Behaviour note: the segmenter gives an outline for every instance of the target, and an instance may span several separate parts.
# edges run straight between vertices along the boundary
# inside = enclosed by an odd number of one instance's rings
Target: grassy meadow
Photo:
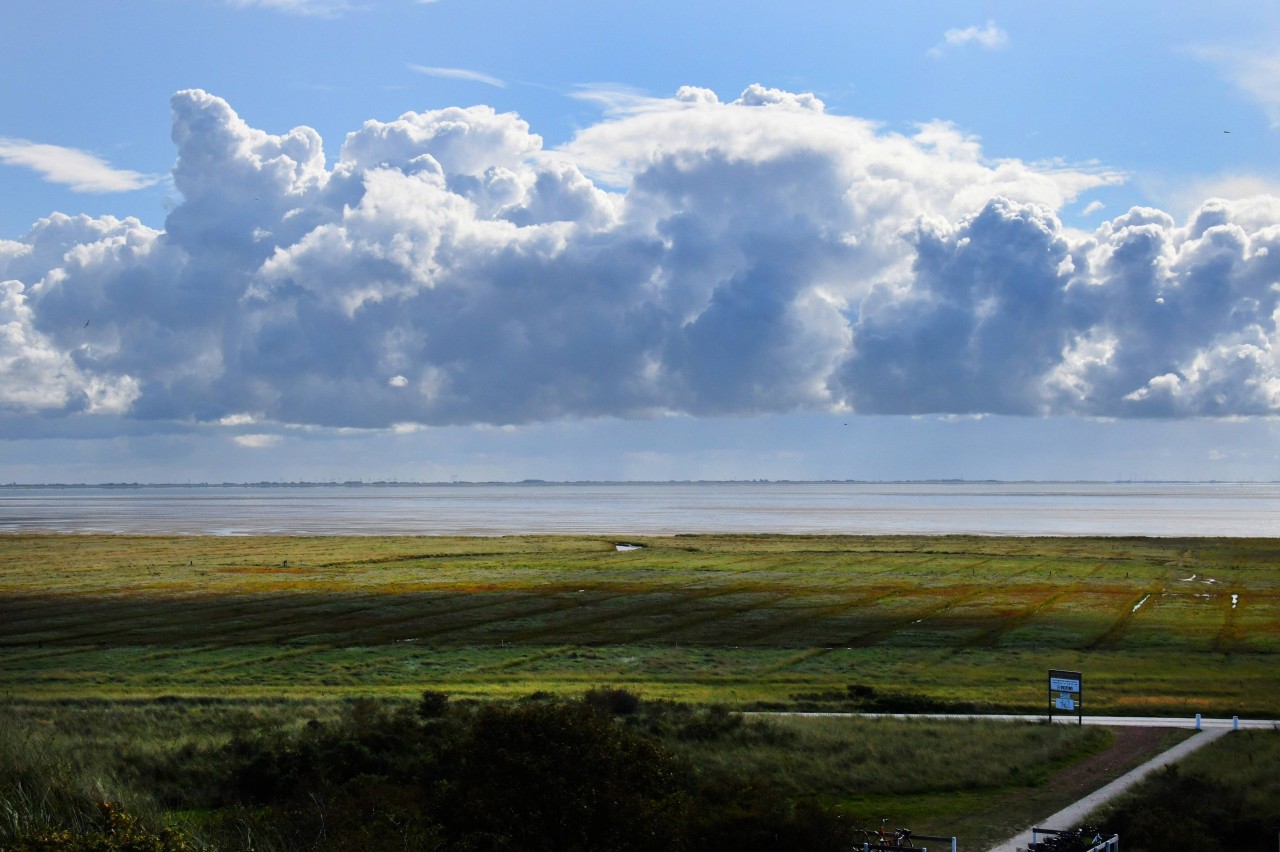
[[[412,848],[465,848],[445,791],[454,787],[417,787],[414,779],[457,770],[449,761],[506,705],[516,715],[534,693],[555,713],[579,719],[581,696],[600,685],[644,699],[643,710],[617,722],[661,746],[654,772],[676,774],[678,796],[660,801],[693,848],[732,848],[730,827],[755,824],[791,834],[790,848],[826,848],[806,831],[843,843],[884,816],[921,833],[958,834],[964,848],[982,848],[1079,795],[1055,778],[1111,745],[1113,733],[1104,729],[1005,723],[878,719],[742,718],[722,708],[1043,711],[1048,668],[1084,671],[1086,713],[1279,716],[1280,543],[1272,540],[782,536],[564,537],[140,537],[105,535],[9,535],[0,538],[0,846],[53,830],[94,831],[102,818],[94,801],[115,800],[150,826],[177,825],[201,848],[369,848],[366,834],[385,801],[421,802],[399,815],[424,831]],[[322,763],[263,800],[234,785],[300,755],[374,754],[389,749],[377,771]],[[452,696],[446,721],[405,717],[425,689]],[[355,839],[314,844],[316,818],[336,832],[340,820]],[[1186,733],[1171,730],[1124,759],[1135,762]],[[319,794],[337,810],[312,813]],[[617,552],[618,541],[635,541],[644,549]],[[400,754],[425,763],[397,769]]]
[[[9,535],[0,537],[0,696],[21,700],[178,696],[323,698],[356,695],[412,696],[429,687],[461,697],[514,697],[538,691],[575,695],[598,683],[626,687],[648,698],[758,706],[832,708],[855,705],[857,694],[904,695],[917,707],[1043,710],[1047,668],[1083,670],[1086,713],[1280,715],[1280,542],[1267,539],[1181,539],[779,536],[675,536],[636,540],[644,549],[618,553],[606,537],[138,537],[107,535]]]

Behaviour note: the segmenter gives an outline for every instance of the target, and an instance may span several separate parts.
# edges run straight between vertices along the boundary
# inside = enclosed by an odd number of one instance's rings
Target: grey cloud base
[[[6,418],[105,414],[143,421],[247,422],[378,428],[399,424],[513,424],[569,418],[747,414],[812,409],[883,413],[1151,416],[1271,415],[1280,409],[1277,314],[1280,276],[1280,199],[1210,200],[1183,226],[1157,210],[1135,209],[1088,235],[1064,229],[1055,212],[1090,189],[1119,179],[1111,173],[984,161],[977,143],[940,122],[903,137],[856,118],[828,115],[817,98],[753,86],[737,101],[722,104],[709,90],[684,88],[672,99],[630,99],[562,148],[548,151],[520,118],[481,106],[412,113],[349,133],[332,168],[309,127],[275,136],[247,126],[223,100],[197,90],[173,98],[176,188],[182,197],[159,232],[130,219],[51,215],[18,241],[0,241],[0,404]]]

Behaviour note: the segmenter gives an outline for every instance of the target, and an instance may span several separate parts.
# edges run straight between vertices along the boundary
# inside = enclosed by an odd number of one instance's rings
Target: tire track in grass
[[[1161,591],[1160,587],[1150,587],[1135,597],[1127,598],[1122,612],[1105,631],[1086,643],[1083,649],[1092,651],[1113,648],[1117,646],[1138,614],[1149,607],[1157,606]]]
[[[628,590],[593,598],[588,602],[584,602],[570,594],[568,588],[560,588],[551,593],[519,592],[492,592],[498,598],[480,604],[455,607],[428,612],[411,614],[400,614],[363,625],[357,630],[351,631],[348,638],[352,644],[377,645],[392,641],[415,641],[426,635],[421,631],[410,630],[408,626],[419,623],[425,618],[448,618],[503,606],[518,605],[531,601],[547,600],[550,593],[555,602],[548,607],[538,609],[536,614],[543,614],[602,603],[629,594]],[[478,626],[534,616],[534,612],[520,610],[495,619],[472,621],[458,629],[472,629]],[[390,633],[416,632],[417,636],[407,637],[401,636],[389,639],[377,635]]]
[[[834,651],[861,649],[878,645],[901,629],[930,618],[956,606],[968,603],[980,595],[983,591],[973,591],[936,604],[930,604],[890,619],[882,626],[873,628],[841,641],[799,652],[794,658],[780,661],[761,672],[768,673],[780,672],[795,665],[827,655]],[[877,597],[871,603],[875,603],[906,591],[916,591],[914,587],[902,587]]]
[[[141,673],[125,678],[125,682],[135,685],[145,685],[167,680],[174,682],[175,686],[199,686],[191,680],[196,676],[240,668],[256,666],[281,660],[291,660],[327,651],[335,650],[330,646],[320,645],[311,645],[305,647],[276,651],[260,656],[245,659],[231,660],[183,670],[179,673]],[[230,650],[238,646],[218,646],[213,651]]]
[[[78,615],[70,625],[51,625],[41,631],[28,631],[19,639],[0,641],[0,648],[22,647],[34,644],[49,644],[80,647],[106,644],[105,640],[134,635],[141,631],[160,629],[155,625],[171,625],[173,620],[170,616],[159,614],[141,614],[137,611],[146,605],[136,604],[132,606],[113,605],[108,616],[110,623],[115,625],[126,624],[112,628],[96,626],[86,631],[83,617]],[[80,631],[68,634],[59,630],[74,629]],[[189,632],[190,623],[182,623]],[[145,641],[136,644],[152,644]]]
[[[420,642],[425,639],[435,639],[449,634],[472,630],[480,626],[521,618],[536,617],[563,609],[574,604],[563,600],[505,614],[499,618],[484,618],[485,611],[502,605],[523,604],[526,600],[504,596],[501,600],[482,606],[471,607],[461,611],[463,615],[481,614],[479,619],[467,619],[460,623],[431,627],[425,625],[420,628],[410,626],[428,619],[435,619],[439,614],[425,614],[394,622],[400,632],[410,632],[415,635],[393,639],[387,638],[377,642],[365,641],[357,644],[369,647],[396,642]],[[540,600],[545,597],[529,595],[529,599]],[[492,641],[472,644],[493,645]]]
[[[1222,626],[1215,637],[1211,647],[1213,652],[1225,654],[1240,652],[1245,650],[1245,642],[1237,623],[1237,616],[1238,608],[1243,602],[1243,595],[1231,589],[1222,589],[1225,612]]]
[[[456,674],[464,674],[469,677],[479,674],[484,674],[513,669],[537,661],[573,651],[578,646],[570,645],[563,645],[544,649],[517,657],[492,663],[481,664],[476,666],[459,670]]]
[[[741,639],[740,644],[752,644],[768,636],[787,630],[793,630],[797,627],[817,621],[834,617],[858,608],[871,605],[897,592],[897,588],[890,591],[879,589],[869,592],[865,592],[854,600],[846,600],[839,603],[818,608],[817,612],[810,611],[797,616],[782,624],[767,626]]]
[[[62,646],[39,653],[16,655],[0,655],[0,659],[9,664],[49,660],[55,659],[59,657],[108,652],[124,647],[158,647],[153,645],[149,646],[115,646],[82,645],[78,646]],[[164,649],[138,655],[129,664],[144,663],[174,657],[204,653],[226,647],[220,644],[199,644],[188,646],[169,646]]]
[[[986,588],[967,592],[940,602],[923,607],[898,618],[889,619],[885,625],[863,632],[843,643],[843,647],[860,648],[870,647],[881,643],[894,633],[915,623],[933,617],[958,605],[968,603],[986,592]]]
[[[524,592],[513,593],[497,590],[490,592],[464,592],[458,591],[441,593],[432,598],[447,600],[452,596],[465,597],[481,594],[490,599],[476,603],[424,612],[405,613],[401,612],[361,624],[347,630],[346,641],[341,644],[351,646],[371,643],[364,641],[357,641],[362,634],[367,634],[371,631],[385,630],[399,624],[414,623],[425,618],[444,618],[476,612],[506,605],[518,604],[531,594]],[[312,635],[331,636],[333,623],[328,621],[318,626],[319,630],[296,634],[288,639],[292,642]],[[362,611],[383,610],[398,596],[384,594],[371,607],[362,608]],[[399,604],[390,604],[399,608],[424,605],[417,602],[404,601],[402,597]],[[304,619],[293,618],[285,622],[274,622],[270,626],[275,627],[282,623],[296,623]],[[385,644],[388,639],[375,640],[372,644]],[[257,644],[256,639],[245,644]],[[278,636],[271,641],[281,641]]]
[[[103,621],[115,622],[117,612],[123,607],[136,606],[139,597],[135,595],[115,593],[90,597],[80,593],[68,593],[56,599],[46,599],[44,611],[14,618],[6,616],[0,628],[6,638],[0,641],[0,645],[20,644],[7,641],[9,637],[21,636],[33,633],[46,633],[53,629],[82,629],[88,625]],[[40,629],[34,630],[27,629],[11,630],[9,628],[32,621],[39,625]]]
[[[154,615],[134,619],[130,626],[106,631],[100,628],[61,640],[68,641],[86,640],[97,644],[114,636],[118,642],[124,636],[126,645],[155,645],[155,632],[163,636],[176,631],[181,643],[193,640],[210,641],[210,632],[220,640],[228,629],[257,632],[277,624],[286,624],[301,620],[301,614],[317,610],[332,609],[334,601],[328,597],[318,601],[309,595],[283,595],[278,597],[261,595],[229,605],[222,619],[203,618],[198,623],[202,632],[195,633],[191,629],[197,625],[187,614],[168,606]],[[242,611],[247,603],[251,609]]]
[[[294,648],[274,654],[240,661],[232,661],[192,670],[190,674],[204,674],[284,659],[291,659],[325,651],[338,650],[341,646],[330,643],[315,643],[302,648]],[[470,629],[494,621],[481,618],[471,619],[461,624],[454,624],[431,630],[417,630],[414,639],[433,638],[453,632]],[[520,603],[519,599],[504,595],[501,599],[474,606],[455,608],[445,613],[432,613],[431,616],[465,614],[469,615],[479,613],[483,616],[484,611],[506,604]],[[262,646],[262,641],[241,641],[227,646],[228,648]],[[403,623],[422,618],[420,614],[407,619],[401,617],[392,623]],[[531,612],[522,611],[498,620],[506,620],[511,617],[527,617]],[[535,609],[539,613],[555,610],[557,605]],[[382,642],[375,645],[348,645],[345,647],[377,647],[387,644]]]
[[[672,626],[665,631],[667,638],[679,644],[680,636],[718,622],[724,624],[726,629],[732,629],[726,636],[712,631],[716,638],[708,639],[695,636],[683,639],[686,643],[703,647],[736,646],[747,644],[741,631],[745,630],[750,631],[750,627],[731,627],[730,621],[764,610],[781,610],[785,608],[780,605],[791,598],[784,594],[772,594],[754,590],[746,594],[756,596],[756,599],[718,611],[705,613],[703,617],[694,617]]]
[[[855,604],[845,602],[838,604],[830,604],[804,607],[798,612],[782,619],[778,622],[766,625],[736,637],[735,642],[740,645],[749,646],[758,646],[768,637],[794,630],[801,627],[821,622],[844,613],[853,608]]]
[[[456,559],[528,558],[519,552],[495,552],[439,553],[418,553],[359,559],[336,560],[317,563],[313,566],[303,566],[317,570],[330,570],[346,568],[358,568],[390,565],[423,561],[438,561]]]
[[[361,645],[356,639],[360,634],[378,630],[400,623],[418,620],[425,616],[437,616],[444,617],[500,605],[511,602],[512,598],[501,593],[467,593],[452,591],[440,591],[427,593],[401,594],[381,594],[372,605],[344,612],[333,620],[324,625],[325,629],[316,634],[301,634],[308,635],[343,636],[342,645]],[[454,598],[466,598],[476,594],[483,594],[487,599],[458,606],[435,607],[434,604],[441,601],[447,603]],[[361,618],[371,611],[379,614],[373,618]],[[429,608],[429,612],[418,611]],[[406,608],[415,611],[405,612]]]
[[[206,608],[199,620],[207,630],[216,631],[219,646],[261,644],[265,641],[278,643],[296,637],[276,635],[281,627],[323,618],[339,617],[351,611],[345,604],[358,603],[357,610],[378,609],[382,602],[379,595],[349,596],[301,591],[292,593],[273,593],[245,595],[235,601]],[[186,639],[191,625],[195,620],[190,612],[167,613],[170,621],[177,619]],[[235,630],[240,641],[225,642],[228,630]],[[143,634],[171,628],[167,625],[163,628],[151,626],[142,629]],[[154,641],[141,644],[159,644]]]
[[[658,637],[669,640],[675,635],[706,624],[735,617],[783,600],[785,596],[775,594],[769,595],[754,588],[731,587],[725,591],[725,595],[732,593],[758,595],[761,599],[741,605],[692,615],[686,618],[642,631],[638,633],[619,637],[615,644],[640,644]],[[739,644],[730,638],[713,644]],[[704,642],[687,642],[687,644],[700,645],[709,644]],[[668,644],[680,644],[677,640]]]
[[[1028,622],[1043,610],[1050,607],[1067,595],[1067,591],[1059,589],[1048,594],[1015,615],[1002,619],[1001,623],[952,649],[951,654],[958,654],[972,648],[986,648],[995,647],[1004,636]]]
[[[67,644],[85,643],[100,644],[103,640],[115,637],[162,632],[167,629],[181,631],[181,644],[199,637],[192,634],[192,625],[199,625],[207,629],[222,626],[228,614],[237,618],[248,606],[256,618],[269,617],[278,611],[280,597],[260,594],[245,594],[229,599],[225,596],[203,595],[178,598],[122,597],[107,604],[94,603],[77,613],[75,626],[80,631],[39,641]],[[81,621],[106,620],[115,625],[127,622],[124,626],[109,628],[98,625],[89,630],[84,630]],[[0,647],[26,643],[13,643],[0,641]],[[144,641],[139,644],[163,644],[153,641]],[[148,611],[143,615],[136,614],[139,609]],[[91,614],[93,618],[86,618],[85,613]]]
[[[887,574],[894,574],[905,573],[922,566],[935,559],[937,555],[929,553],[925,554],[910,553],[911,559],[906,564],[896,563],[880,570],[857,574],[861,578],[881,577]],[[903,556],[905,554],[894,552],[885,555]]]
[[[293,640],[314,634],[329,635],[330,631],[326,629],[330,623],[315,624],[311,630],[314,610],[328,606],[328,602],[321,604],[294,607],[282,612],[277,612],[276,617],[261,624],[256,624],[248,631],[243,631],[240,635],[243,641],[237,644],[260,644],[264,641],[279,642],[287,638]],[[309,628],[305,631],[293,630],[291,635],[281,636],[282,628],[304,626]]]
[[[664,599],[643,604],[629,609],[612,612],[600,613],[560,626],[540,628],[530,628],[523,632],[517,633],[509,640],[515,643],[531,643],[556,637],[567,631],[579,632],[611,622],[636,617],[643,617],[684,605],[726,595],[740,590],[730,585],[706,589],[686,589],[686,594],[678,596],[676,600]],[[674,594],[683,590],[677,589],[657,589],[652,594]],[[624,595],[615,595],[605,600],[610,600]],[[618,644],[628,644],[629,640]]]
[[[992,563],[992,558],[984,558],[951,568],[951,569],[938,574],[937,579],[941,580],[949,577],[953,577],[961,574],[966,571],[970,572],[970,579],[975,578],[977,568]]]
[[[227,661],[184,671],[180,677],[204,675],[286,659],[295,659],[317,653],[336,650],[338,646],[330,643],[316,643],[300,648],[294,648],[248,659]],[[482,618],[464,624],[447,626],[435,630],[417,631],[416,639],[433,638],[460,630],[467,630],[493,621]],[[504,596],[501,600],[489,602],[484,605],[464,608],[460,611],[468,614],[488,609],[498,605],[513,603],[512,598]],[[215,646],[212,650],[262,646],[261,641],[239,641],[221,646]],[[540,614],[558,609],[563,604],[538,608],[532,612],[526,611],[508,617],[527,617],[532,614]],[[172,677],[168,674],[137,675],[138,682],[143,684]],[[457,614],[460,610],[454,610],[452,614]]]
[[[784,671],[810,659],[825,655],[831,652],[845,647],[845,646],[829,644],[825,646],[807,648],[791,656],[755,670],[760,674],[772,674]],[[887,590],[878,590],[868,594],[858,600],[847,603],[842,609],[842,613],[861,607],[873,605],[902,591],[899,587]]]

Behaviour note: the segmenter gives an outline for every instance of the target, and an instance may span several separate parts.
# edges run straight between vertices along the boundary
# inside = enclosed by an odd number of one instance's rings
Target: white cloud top
[[[0,137],[0,162],[31,169],[41,174],[45,180],[67,186],[75,191],[93,193],[121,192],[141,189],[159,183],[160,177],[127,170],[116,169],[96,155],[81,150],[20,139]]]
[[[1090,189],[1119,180],[1112,172],[986,159],[978,141],[941,122],[899,135],[857,118],[828,114],[816,97],[752,85],[733,102],[688,86],[672,98],[611,97],[608,116],[553,151],[518,116],[479,106],[407,113],[392,121],[370,121],[348,136],[331,168],[315,131],[302,127],[277,136],[247,126],[225,101],[197,90],[174,96],[175,185],[183,198],[159,232],[130,219],[49,216],[20,241],[0,241],[0,407],[17,413],[119,413],[138,420],[295,424],[409,430],[416,424],[509,424],[570,418],[757,413],[809,409],[966,415],[1231,416],[1280,413],[1280,198],[1205,201],[1185,224],[1158,210],[1135,208],[1086,235],[1063,228],[1055,212]],[[239,435],[242,447],[266,446],[265,435]]]

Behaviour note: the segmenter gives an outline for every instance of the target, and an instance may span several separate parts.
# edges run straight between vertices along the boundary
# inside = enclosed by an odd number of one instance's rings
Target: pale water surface
[[[0,487],[0,532],[33,531],[198,534],[447,534],[590,533],[622,536],[704,532],[912,534],[1231,536],[1280,536],[1280,484],[927,483],[749,483],[621,484],[488,484],[207,487]]]

